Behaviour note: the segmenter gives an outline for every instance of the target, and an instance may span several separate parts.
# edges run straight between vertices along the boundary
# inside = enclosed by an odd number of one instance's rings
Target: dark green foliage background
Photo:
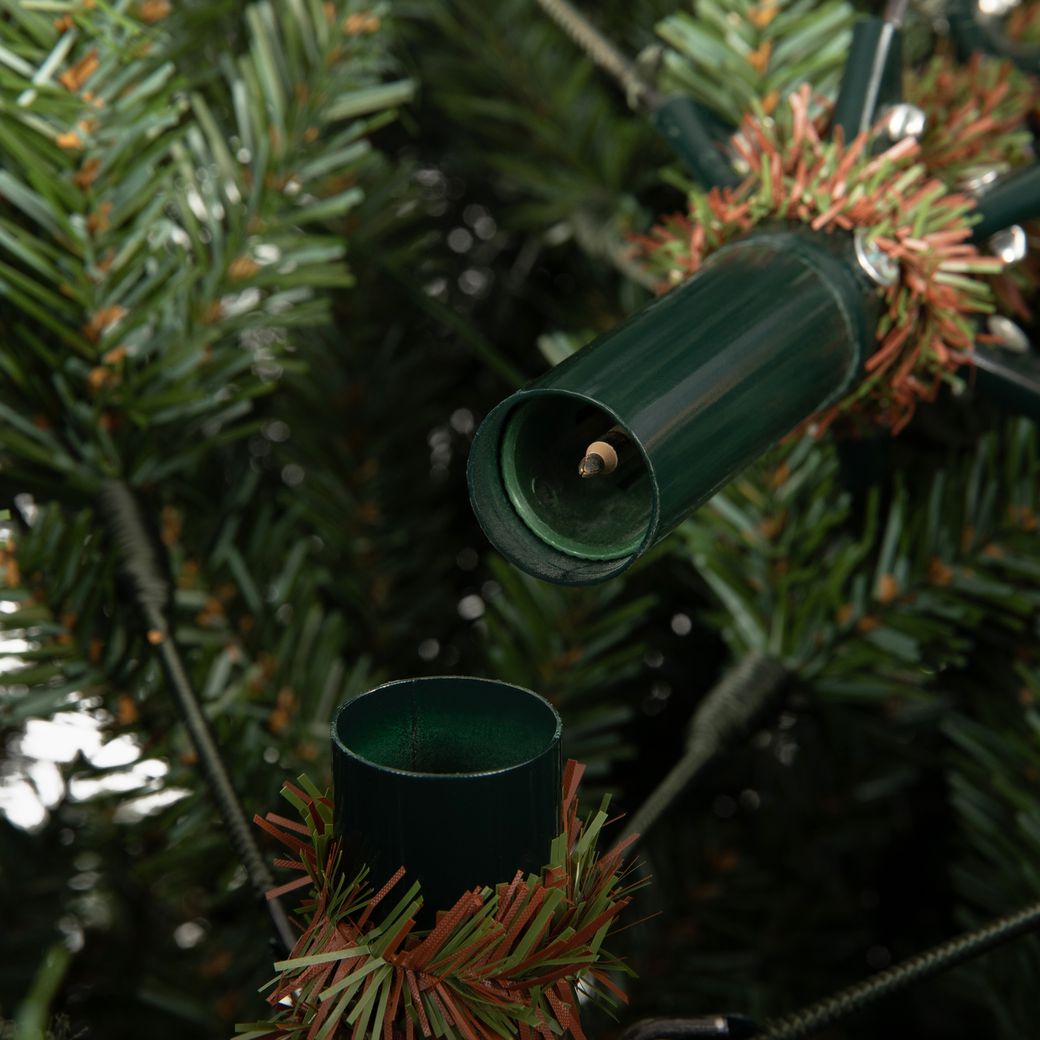
[[[84,934],[49,1004],[76,1037],[229,1037],[236,1020],[257,1017],[272,958],[267,916],[246,888],[133,612],[120,598],[111,548],[91,503],[98,476],[113,468],[134,483],[170,550],[179,636],[247,812],[275,809],[280,782],[304,769],[327,781],[327,721],[337,702],[386,679],[422,674],[488,674],[541,691],[562,709],[571,753],[590,763],[590,787],[612,789],[620,806],[634,809],[681,752],[683,725],[727,663],[755,650],[782,657],[796,675],[782,710],[703,775],[644,846],[655,885],[640,897],[650,919],[625,934],[637,980],[625,1019],[655,1013],[779,1014],[987,916],[1037,898],[1040,825],[1038,470],[1036,431],[972,399],[940,402],[895,443],[796,443],[776,449],[620,581],[585,590],[560,590],[520,576],[490,552],[467,506],[464,466],[473,426],[508,391],[648,299],[624,253],[624,235],[683,203],[665,147],[530,2],[401,1],[346,68],[343,92],[412,77],[419,89],[391,120],[377,104],[364,112],[373,146],[324,197],[359,186],[365,197],[309,231],[346,252],[353,284],[343,284],[337,259],[304,260],[300,283],[333,288],[285,313],[285,332],[259,366],[242,363],[244,321],[200,329],[199,306],[223,294],[235,252],[202,235],[179,307],[153,308],[159,368],[132,365],[100,404],[87,382],[106,341],[72,365],[36,345],[53,333],[6,286],[0,306],[6,361],[0,393],[0,484],[5,506],[28,492],[39,507],[32,525],[18,506],[11,527],[20,579],[8,565],[4,626],[35,644],[0,694],[0,737],[13,772],[25,720],[69,710],[93,713],[109,735],[135,734],[146,756],[169,762],[165,785],[191,794],[134,824],[115,819],[122,795],[61,801],[40,830],[26,834],[0,818],[0,1016],[13,1016],[45,973],[45,956],[70,928]],[[1025,1037],[1035,1027],[1040,946],[1033,940],[909,993],[827,1034],[852,1040],[878,1036]],[[169,57],[177,79],[142,110],[145,123],[199,91],[226,137],[237,134],[228,83],[254,43],[243,2],[177,2],[145,64]],[[653,43],[655,22],[677,11],[673,0],[596,4],[598,21],[633,55]],[[2,45],[20,54],[51,20],[23,23],[17,2],[0,3]],[[182,140],[192,156],[169,198],[186,198],[192,168],[214,169],[214,143],[204,134]],[[3,110],[4,172],[29,178],[15,143],[27,131]],[[46,239],[30,214],[4,198],[1,225]],[[69,180],[71,158],[50,152],[35,184]],[[140,410],[138,425],[105,435],[105,407]],[[249,109],[278,123],[262,84],[245,80]],[[187,920],[205,928],[201,943],[182,950],[172,935]],[[327,67],[294,68],[313,94],[329,87]],[[171,360],[197,346],[209,368],[177,370]],[[0,71],[5,103],[25,87],[8,63]],[[64,766],[66,780],[97,775],[83,758]],[[333,118],[307,154],[319,157],[341,122]],[[265,187],[265,214],[282,213],[284,198]],[[279,226],[290,245],[297,233],[291,211]],[[5,271],[26,266],[4,246]]]

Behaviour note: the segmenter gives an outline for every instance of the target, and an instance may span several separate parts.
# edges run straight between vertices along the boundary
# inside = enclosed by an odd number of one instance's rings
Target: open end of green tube
[[[558,713],[546,701],[525,689],[462,676],[394,682],[344,704],[335,719],[334,740],[344,753],[396,772],[445,776],[486,774],[515,768],[545,753],[559,738],[561,723]]]
[[[501,476],[507,496],[524,524],[545,543],[569,555],[590,560],[614,560],[637,553],[646,538],[653,514],[653,494],[646,461],[638,446],[620,435],[617,467],[613,472],[584,477],[578,471],[588,446],[617,430],[615,420],[606,412],[575,397],[551,395],[534,398],[517,406],[506,419],[500,447]]]
[[[348,878],[366,866],[376,887],[401,866],[422,886],[423,906],[417,917],[421,929],[435,925],[438,910],[449,909],[466,890],[509,881],[518,872],[538,871],[547,861],[560,824],[562,764],[560,716],[547,701],[527,689],[488,679],[460,676],[439,676],[394,681],[342,704],[332,722],[335,833],[342,839],[340,871]]]

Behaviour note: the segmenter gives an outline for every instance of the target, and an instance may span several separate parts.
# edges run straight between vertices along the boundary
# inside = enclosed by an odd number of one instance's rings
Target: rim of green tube
[[[434,780],[461,780],[505,774],[520,770],[558,749],[562,734],[562,719],[554,706],[542,696],[524,687],[499,680],[453,675],[420,677],[390,681],[363,693],[340,705],[332,719],[331,732],[334,747],[345,756],[378,771],[396,775]],[[424,696],[439,695],[443,697],[456,696],[461,688],[469,695],[483,690],[486,696],[474,702],[484,708],[492,698],[497,702],[489,713],[502,718],[504,694],[510,698],[513,705],[523,705],[523,711],[539,713],[543,719],[537,720],[531,713],[531,721],[545,726],[545,735],[537,738],[537,747],[518,759],[513,759],[499,767],[448,772],[413,769],[378,761],[351,747],[341,729],[351,713],[371,703],[373,698],[385,698],[389,694],[416,692],[427,690]]]
[[[533,392],[515,404],[504,418],[498,457],[501,484],[510,503],[528,529],[551,548],[583,560],[610,562],[636,555],[650,540],[657,521],[657,495],[650,462],[641,444],[619,417],[599,403],[553,388]],[[617,426],[626,434],[633,449],[639,453],[642,487],[622,491],[616,488],[612,477],[595,477],[587,484],[575,475],[568,505],[550,518],[533,485],[540,478],[540,465],[531,466],[531,453],[538,462],[541,449],[552,451],[552,425],[539,430],[539,412],[558,405],[572,408],[587,407],[603,413],[602,427]],[[588,537],[597,527],[611,532],[621,526],[622,534],[617,537]],[[566,462],[577,464],[569,455]]]

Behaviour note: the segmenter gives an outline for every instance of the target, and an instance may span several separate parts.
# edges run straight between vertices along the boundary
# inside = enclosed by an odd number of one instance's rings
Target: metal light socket
[[[401,866],[422,884],[425,923],[431,923],[434,911],[449,909],[466,890],[511,880],[517,870],[538,871],[548,860],[552,841],[560,829],[562,768],[560,716],[548,702],[528,690],[502,682],[470,677],[431,677],[387,683],[340,706],[332,725],[335,830],[343,839],[345,872],[367,864],[377,886]]]
[[[617,575],[762,452],[820,408],[839,398],[858,378],[873,333],[875,293],[855,267],[850,236],[819,235],[799,228],[758,233],[728,246],[711,256],[700,272],[494,408],[477,431],[468,463],[472,506],[488,538],[509,561],[540,579],[562,584],[590,584]],[[615,426],[629,440],[620,465],[611,475],[582,480],[577,474],[584,446]]]

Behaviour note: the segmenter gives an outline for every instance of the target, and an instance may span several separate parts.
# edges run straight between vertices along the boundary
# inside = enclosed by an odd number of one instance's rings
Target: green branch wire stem
[[[651,111],[659,107],[662,100],[645,80],[638,70],[606,36],[566,0],[537,0],[540,7],[587,55],[592,61],[615,79],[624,92],[630,107]]]
[[[172,595],[164,553],[157,541],[149,532],[147,522],[135,493],[121,480],[108,480],[102,485],[98,498],[99,511],[113,537],[115,548],[131,599],[145,626],[149,643],[155,647],[169,686],[198,756],[202,770],[228,834],[229,841],[240,859],[255,893],[266,901],[279,942],[288,950],[296,943],[296,935],[279,900],[266,897],[274,882],[251,832],[233,785],[186,669],[169,620]]]
[[[752,1020],[734,1014],[713,1014],[699,1017],[695,1019],[662,1017],[643,1019],[626,1029],[622,1040],[749,1040],[759,1034],[759,1028]]]
[[[809,1035],[899,990],[950,969],[1030,932],[1040,930],[1040,901],[974,930],[938,945],[802,1010],[766,1023],[762,1040],[792,1040]]]
[[[932,948],[801,1010],[767,1022],[761,1030],[755,1029],[748,1020],[732,1016],[711,1016],[692,1019],[648,1019],[634,1024],[624,1033],[624,1040],[697,1040],[710,1037],[757,1037],[761,1040],[799,1040],[835,1023],[900,990],[951,969],[1017,938],[1040,929],[1040,901]]]
[[[739,662],[709,691],[695,712],[689,725],[685,753],[631,818],[624,829],[622,840],[635,835],[642,840],[699,772],[723,750],[730,740],[744,732],[767,708],[783,687],[789,675],[787,668],[779,661],[766,655],[752,653]]]
[[[566,0],[536,0],[543,10],[586,54],[593,62],[614,78],[623,91],[630,107],[650,115],[655,126],[694,176],[707,187],[737,186],[741,179],[720,146],[729,128],[723,127],[723,133],[714,133],[721,125],[706,108],[694,99],[683,96],[666,97],[654,89],[631,62],[583,15]],[[642,285],[645,274],[634,279]]]
[[[18,1010],[15,1022],[16,1037],[20,1040],[46,1040],[49,1035],[47,1028],[50,1017],[50,1007],[66,976],[74,953],[63,943],[56,943],[48,949],[41,963],[28,994]]]

